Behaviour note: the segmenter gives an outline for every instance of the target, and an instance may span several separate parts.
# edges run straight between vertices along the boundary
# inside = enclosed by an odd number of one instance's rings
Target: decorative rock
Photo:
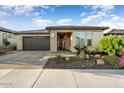
[[[86,55],[86,59],[89,59],[90,57],[87,53]]]
[[[85,65],[82,65],[82,67],[85,67]]]
[[[100,59],[101,57],[101,55],[100,54],[97,54],[96,53],[95,58]]]
[[[97,59],[97,63],[98,65],[102,65],[106,63],[101,59]]]

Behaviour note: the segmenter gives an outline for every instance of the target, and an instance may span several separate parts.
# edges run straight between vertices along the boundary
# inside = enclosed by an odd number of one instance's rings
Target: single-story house
[[[8,47],[8,46],[11,47],[16,47],[16,38],[15,31],[1,27],[0,28],[0,48],[4,48]],[[7,44],[6,46],[7,42],[9,42],[9,45],[7,46]]]
[[[124,37],[124,29],[113,29],[108,32],[103,35],[123,35]]]
[[[50,26],[48,27],[47,27],[43,30],[34,30],[24,31],[20,31],[16,33],[17,37],[17,49],[20,50],[47,50],[53,52],[57,52],[59,50],[66,50],[75,51],[74,48],[76,45],[83,46],[85,45],[89,47],[90,48],[97,48],[98,46],[99,40],[103,35],[103,30],[105,30],[109,28],[109,27],[91,26]]]

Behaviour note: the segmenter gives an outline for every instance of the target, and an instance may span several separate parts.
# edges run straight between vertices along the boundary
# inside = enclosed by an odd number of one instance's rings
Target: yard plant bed
[[[97,64],[96,59],[93,57],[92,57],[89,59],[79,60],[79,58],[75,57],[71,57],[70,59],[72,60],[70,62],[62,61],[64,62],[59,62],[58,63],[57,58],[51,58],[47,60],[49,61],[45,64],[44,68],[47,69],[116,69],[114,68],[113,67],[109,62],[105,62],[104,64]]]

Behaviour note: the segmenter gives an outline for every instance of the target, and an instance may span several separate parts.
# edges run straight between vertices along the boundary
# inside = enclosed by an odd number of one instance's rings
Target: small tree
[[[124,37],[123,37],[119,35],[110,35],[108,36],[103,36],[100,40],[99,46],[101,51],[106,53],[110,55],[119,55],[117,56],[121,55],[121,51],[124,46]]]

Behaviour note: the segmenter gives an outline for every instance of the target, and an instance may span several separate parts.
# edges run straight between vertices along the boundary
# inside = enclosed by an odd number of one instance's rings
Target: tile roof
[[[117,35],[116,34],[120,35],[124,35],[124,29],[112,29],[110,32],[106,33],[104,34],[106,35],[113,34]]]

